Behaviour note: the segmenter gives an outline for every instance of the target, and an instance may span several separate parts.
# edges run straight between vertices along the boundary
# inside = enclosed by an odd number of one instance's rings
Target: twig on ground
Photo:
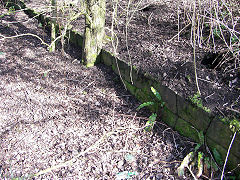
[[[232,108],[227,107],[227,109],[237,113],[240,114],[240,111]]]
[[[42,40],[39,36],[31,33],[27,33],[25,34],[21,34],[13,36],[8,37],[6,36],[0,35],[0,37],[2,37],[0,40],[1,42],[1,40],[10,39],[16,38],[24,36],[31,36],[35,37],[40,40],[42,44],[48,46],[49,48],[49,45]]]
[[[92,150],[96,148],[98,148],[98,147],[105,139],[114,134],[125,130],[127,128],[119,127],[121,128],[116,128],[116,130],[109,132],[105,134],[97,141],[92,145],[86,149],[87,150],[81,152],[77,155],[71,159],[67,161],[51,167],[43,170],[33,175],[33,177],[36,177],[47,173],[62,167],[68,166],[74,163],[78,160],[79,157],[83,156],[87,153],[88,153]]]

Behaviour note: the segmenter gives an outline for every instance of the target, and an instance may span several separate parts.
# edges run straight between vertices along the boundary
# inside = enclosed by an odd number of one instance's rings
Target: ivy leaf
[[[152,87],[151,88],[151,89],[151,90],[155,96],[156,96],[159,101],[161,101],[162,100],[160,94],[156,91],[157,90]]]
[[[139,110],[144,107],[149,106],[154,104],[154,102],[147,102],[143,103],[136,109]]]

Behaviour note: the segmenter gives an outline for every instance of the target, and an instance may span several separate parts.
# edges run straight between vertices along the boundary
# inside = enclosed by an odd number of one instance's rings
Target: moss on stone
[[[178,118],[175,126],[175,130],[176,130],[182,135],[186,137],[188,137],[195,141],[195,142],[199,142],[199,139],[197,130],[193,128],[192,124],[189,123],[180,118]]]
[[[128,82],[124,80],[123,80],[125,84],[127,89],[129,90],[131,94],[135,95],[136,93],[136,87],[134,86]]]
[[[216,148],[216,149],[220,154],[222,158],[223,162],[224,161],[227,153],[227,149],[226,149],[223,147],[221,145],[210,138],[207,138],[206,141],[207,141],[207,145],[212,149]],[[236,168],[240,163],[240,161],[239,157],[235,156],[231,153],[230,153],[228,159],[227,166],[226,166],[228,171],[229,170]],[[240,174],[240,170],[238,167],[236,170],[236,174]]]
[[[169,126],[173,128],[174,128],[175,124],[176,124],[177,116],[175,114],[165,107],[166,108],[163,108],[160,112],[160,116],[163,122],[164,122]]]
[[[204,109],[199,108],[195,105],[179,96],[177,98],[177,113],[179,117],[185,120],[190,123],[195,127],[201,131],[205,132],[209,126],[209,125],[212,120],[212,119],[211,115],[203,110]]]

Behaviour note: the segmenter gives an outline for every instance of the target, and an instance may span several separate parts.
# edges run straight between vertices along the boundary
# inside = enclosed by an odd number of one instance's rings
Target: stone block
[[[109,52],[105,50],[102,50],[101,53],[101,59],[102,63],[103,63],[108,66],[112,66],[113,62],[114,60],[115,62],[115,57]]]
[[[226,149],[228,149],[229,146],[233,136],[233,132],[230,130],[229,125],[226,124],[221,121],[220,119],[216,118],[215,118],[211,124],[207,131],[206,136],[214,141],[219,144]],[[232,153],[240,158],[240,138],[238,133],[235,139],[232,147],[231,148],[231,153]]]
[[[178,119],[177,115],[172,112],[168,109],[167,108],[163,108],[159,110],[160,118],[162,121],[172,128],[174,128],[177,120]]]
[[[231,149],[231,152],[235,155],[240,159],[240,135],[238,132],[233,143],[233,145]]]
[[[130,74],[131,70],[131,66],[130,66],[123,61],[118,59],[116,62],[117,62],[117,65],[121,73],[122,78],[127,81],[130,82],[131,82]]]
[[[180,118],[178,118],[174,129],[180,133],[180,134],[184,136],[192,139],[193,141],[198,142],[199,142],[199,139],[197,130],[193,128],[193,125],[187,122]]]
[[[69,39],[70,43],[76,46],[77,46],[77,44],[76,33],[73,31],[68,31],[67,34],[69,35]]]
[[[141,89],[145,88],[149,88],[150,90],[150,86],[149,83],[150,79],[146,78],[142,72],[134,70],[132,73],[132,77],[133,83],[136,87]]]
[[[223,147],[217,142],[216,142],[210,138],[206,138],[206,142],[208,146],[211,150],[211,151],[215,148],[217,151],[221,156],[223,163],[224,163],[227,152],[227,151],[228,150]],[[227,163],[226,168],[227,170],[231,170],[237,167],[240,162],[240,158],[236,156],[230,151],[230,152]],[[239,174],[240,174],[240,170],[238,167],[236,173]]]
[[[137,88],[136,90],[136,94],[135,95],[139,101],[140,100],[143,104],[143,102],[147,102],[152,101],[150,94],[149,96],[150,92],[147,88],[146,90],[146,88],[142,89]],[[151,107],[149,107],[152,111],[155,109],[151,109]]]
[[[176,99],[177,97],[175,92],[174,92],[170,89],[165,86],[160,84],[161,83],[156,81],[153,86],[160,94],[163,102],[165,102],[165,106],[171,111],[176,114],[177,112],[177,107],[176,103],[177,99]]]
[[[136,87],[134,86],[130,83],[124,80],[123,80],[126,86],[126,87],[132,95],[136,96]]]
[[[112,64],[112,68],[115,73],[119,76],[121,75],[122,79],[125,80],[126,80],[123,75],[124,75],[124,69],[119,69],[117,65],[116,66],[116,62]]]
[[[78,33],[75,34],[76,42],[77,47],[78,46],[83,47],[83,37]]]
[[[206,131],[212,119],[211,115],[202,109],[193,104],[189,101],[177,95],[177,113],[179,116],[181,118],[192,124],[195,127],[204,132]]]

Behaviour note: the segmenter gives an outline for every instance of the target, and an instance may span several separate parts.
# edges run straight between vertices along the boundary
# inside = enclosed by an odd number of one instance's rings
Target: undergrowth
[[[200,94],[197,92],[196,95],[195,93],[193,97],[190,97],[190,100],[193,101],[191,102],[195,104],[200,108],[209,113],[212,111],[208,108],[204,106],[203,105]]]
[[[151,90],[153,94],[154,94],[157,99],[157,102],[151,101],[142,103],[137,109],[138,110],[142,109],[141,108],[150,106],[154,107],[154,111],[151,116],[150,116],[148,121],[146,123],[145,131],[149,132],[153,129],[157,116],[157,112],[159,108],[159,104],[161,108],[163,108],[165,103],[166,102],[163,102],[160,94],[152,87],[151,86]]]

